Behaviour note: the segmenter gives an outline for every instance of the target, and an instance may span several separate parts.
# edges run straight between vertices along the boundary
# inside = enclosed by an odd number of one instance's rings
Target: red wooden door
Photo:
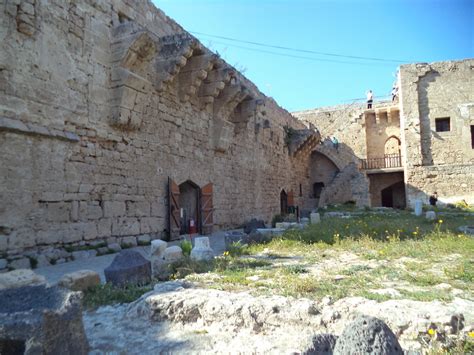
[[[180,213],[179,198],[180,192],[179,185],[170,178],[168,179],[169,199],[169,234],[170,240],[174,240],[179,239],[180,235]]]
[[[201,205],[201,224],[202,228],[201,233],[205,235],[212,233],[213,225],[213,209],[214,211],[213,204],[213,186],[211,182],[201,188],[201,195],[200,199]]]

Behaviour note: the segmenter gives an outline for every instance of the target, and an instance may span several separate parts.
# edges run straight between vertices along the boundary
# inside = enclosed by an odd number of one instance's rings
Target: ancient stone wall
[[[471,127],[474,123],[474,59],[453,62],[443,62],[428,64],[417,64],[405,65],[400,68],[402,146],[406,156],[404,157],[406,169],[405,178],[407,189],[408,202],[412,207],[415,200],[420,199],[427,203],[430,195],[437,190],[440,202],[455,202],[463,199],[470,203],[474,203],[474,150],[471,144]],[[436,119],[449,118],[449,130],[440,132],[436,127]]]
[[[6,0],[0,4],[0,177],[0,252],[17,265],[27,265],[26,259],[12,260],[31,249],[48,261],[60,262],[71,258],[71,248],[86,245],[136,244],[138,235],[144,240],[164,237],[168,228],[168,177],[180,184],[189,180],[200,187],[213,183],[213,220],[216,229],[236,226],[253,216],[269,221],[280,209],[279,190],[294,191],[297,203],[303,203],[297,192],[301,182],[309,194],[306,159],[293,159],[285,145],[285,126],[301,129],[306,128],[271,99],[266,97],[248,80],[191,36],[148,1],[129,0],[91,1]]]

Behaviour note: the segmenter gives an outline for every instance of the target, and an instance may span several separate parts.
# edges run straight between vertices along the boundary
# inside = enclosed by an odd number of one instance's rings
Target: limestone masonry
[[[24,257],[12,260],[25,253],[44,263],[65,261],[72,257],[71,248],[83,245],[137,245],[137,237],[147,242],[156,238],[174,238],[189,231],[192,221],[198,233],[242,224],[250,216],[268,221],[280,211],[280,192],[298,191],[300,184],[309,187],[304,160],[297,157],[310,152],[296,151],[290,155],[287,147],[298,139],[316,141],[314,134],[271,99],[264,96],[252,83],[147,1],[87,1],[6,0],[1,3],[0,52],[0,195],[0,254],[7,255],[11,267],[26,267],[31,262]],[[292,204],[300,204],[300,196],[295,193]],[[288,131],[294,132],[291,141],[287,141]]]
[[[148,0],[2,0],[0,8],[0,269],[39,266],[112,251],[158,239],[176,239],[187,233],[206,234],[216,230],[238,226],[251,218],[270,221],[274,215],[290,211],[305,212],[330,203],[353,201],[359,205],[405,207],[437,190],[441,200],[449,203],[464,199],[473,204],[474,123],[473,60],[402,66],[399,75],[400,101],[395,103],[379,102],[373,111],[354,105],[300,112],[293,116],[259,91],[255,85],[160,11]],[[339,147],[321,139],[317,127],[323,136],[334,135],[339,139]]]
[[[401,65],[398,76],[398,97],[393,101],[376,102],[373,109],[367,109],[365,104],[356,103],[292,113],[299,119],[317,127],[323,137],[322,142],[312,153],[310,167],[314,201],[319,207],[331,203],[341,203],[353,201],[360,205],[395,207],[413,207],[416,199],[428,204],[430,195],[437,191],[441,203],[454,203],[463,201],[474,204],[474,59],[459,61]],[[337,149],[326,136],[338,138],[339,145]]]

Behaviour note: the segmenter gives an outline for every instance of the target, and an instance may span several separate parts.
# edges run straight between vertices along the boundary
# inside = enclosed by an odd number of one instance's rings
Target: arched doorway
[[[288,196],[284,189],[282,190],[280,194],[280,199],[281,215],[286,215],[288,212]]]
[[[180,218],[180,234],[188,234],[189,232],[190,221],[193,220],[195,226],[199,225],[198,224],[199,218],[199,193],[200,189],[198,185],[193,182],[189,180],[179,185],[179,196]]]
[[[400,154],[400,147],[401,143],[397,136],[390,136],[386,141],[384,147],[384,151],[385,155],[396,154]]]
[[[319,200],[321,196],[322,191],[324,187],[325,186],[323,182],[317,182],[313,183],[313,197],[316,201],[314,206],[319,207]]]

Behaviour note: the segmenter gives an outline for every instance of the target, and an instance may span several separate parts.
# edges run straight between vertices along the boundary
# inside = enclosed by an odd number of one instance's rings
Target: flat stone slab
[[[22,287],[26,286],[43,285],[47,284],[45,277],[37,274],[31,270],[27,269],[19,269],[4,273],[0,274],[0,290]]]
[[[151,262],[144,258],[139,252],[132,250],[123,250],[115,257],[111,265],[104,270],[106,281],[118,286],[123,286],[129,284],[148,284],[151,280]]]
[[[59,287],[48,287],[44,286],[28,286],[0,291],[0,348],[5,347],[9,353],[32,354],[87,354],[89,349],[82,320],[81,293],[75,292]]]

